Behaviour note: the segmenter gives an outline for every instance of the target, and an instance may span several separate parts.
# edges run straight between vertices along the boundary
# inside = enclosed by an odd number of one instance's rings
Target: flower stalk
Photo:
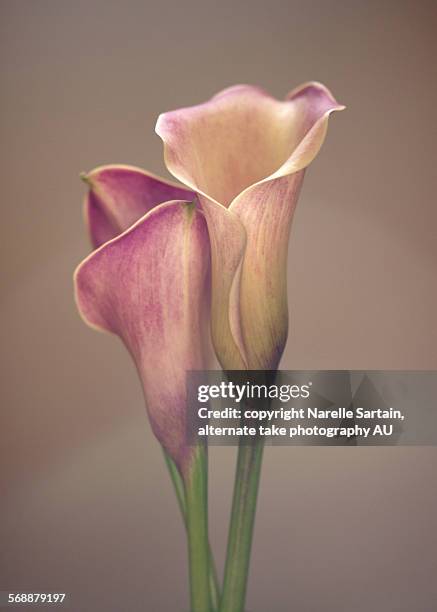
[[[168,454],[164,450],[164,456],[174,487],[178,503],[183,519],[185,527],[187,528],[186,504],[184,484],[183,480],[177,467]],[[209,586],[211,606],[212,612],[219,612],[220,596],[220,587],[216,567],[212,550],[209,543]]]
[[[262,438],[258,437],[250,441],[242,439],[239,447],[228,541],[226,562],[220,612],[243,612],[246,594],[249,567],[260,475],[263,454],[264,442]]]
[[[205,445],[198,444],[195,449],[193,458],[183,477],[184,482],[186,509],[186,522],[188,542],[191,606],[191,612],[212,612],[210,593],[210,583],[209,578],[210,556],[208,540],[207,484],[207,455]]]

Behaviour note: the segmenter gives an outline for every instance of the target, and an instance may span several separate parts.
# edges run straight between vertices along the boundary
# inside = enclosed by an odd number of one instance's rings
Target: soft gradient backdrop
[[[82,222],[80,172],[111,161],[135,164],[164,175],[160,140],[153,133],[158,113],[202,101],[223,87],[240,82],[259,84],[281,98],[297,84],[314,78],[327,84],[348,110],[333,117],[325,147],[308,172],[293,227],[290,254],[291,335],[283,368],[437,369],[437,243],[435,125],[436,2],[419,0],[205,1],[1,0],[1,98],[2,256],[1,345],[2,353],[0,590],[64,590],[71,594],[73,612],[185,612],[188,603],[185,542],[181,521],[157,443],[150,434],[137,377],[129,357],[117,339],[94,332],[83,325],[73,304],[71,271],[90,250]],[[253,612],[431,612],[437,608],[436,554],[437,538],[436,449],[419,448],[282,448],[266,449],[247,606]],[[212,449],[211,531],[220,564],[224,555],[234,457],[233,448]]]

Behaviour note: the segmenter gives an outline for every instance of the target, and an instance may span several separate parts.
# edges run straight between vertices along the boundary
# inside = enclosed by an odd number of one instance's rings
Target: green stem
[[[220,612],[243,612],[244,608],[254,524],[264,442],[261,438],[257,438],[252,441],[242,440],[239,447],[231,519],[228,540],[227,554],[222,597],[221,599]]]
[[[186,511],[185,494],[183,481],[179,471],[176,465],[170,456],[164,449],[164,456],[174,487],[178,503],[178,505],[182,515],[185,526],[186,524]]]
[[[186,506],[184,484],[178,468],[169,455],[164,450],[164,456],[174,487],[179,506],[184,522],[185,527],[187,527]],[[212,550],[209,544],[209,586],[212,612],[218,612],[220,600],[220,589],[218,577]]]
[[[209,555],[208,532],[207,501],[207,458],[205,446],[198,444],[195,449],[191,464],[184,475],[184,481],[186,508],[186,515],[190,576],[191,612],[211,612],[211,606],[209,590]]]

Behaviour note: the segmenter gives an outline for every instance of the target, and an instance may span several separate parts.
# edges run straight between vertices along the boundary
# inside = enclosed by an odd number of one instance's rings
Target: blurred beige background
[[[82,324],[73,305],[71,274],[90,249],[82,225],[80,172],[104,163],[124,161],[164,175],[160,142],[153,132],[159,112],[202,101],[223,87],[240,82],[259,84],[278,97],[309,78],[323,81],[349,109],[332,119],[325,148],[308,172],[293,227],[289,270],[292,331],[283,368],[437,369],[436,206],[435,139],[436,78],[436,3],[424,1],[357,0],[177,2],[50,0],[1,0],[1,107],[2,247],[1,322],[2,374],[0,590],[64,590],[71,594],[73,612],[185,612],[187,603],[184,533],[158,446],[151,436],[134,367],[117,339],[95,333]],[[431,612],[437,608],[436,558],[437,536],[436,450],[432,448],[282,448],[267,448],[261,488],[248,601],[250,612]],[[233,448],[212,449],[211,531],[220,564],[224,555],[234,457]]]

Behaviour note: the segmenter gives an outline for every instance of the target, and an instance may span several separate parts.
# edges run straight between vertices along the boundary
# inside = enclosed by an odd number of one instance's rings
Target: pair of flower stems
[[[221,591],[208,534],[208,466],[207,447],[200,444],[196,446],[192,464],[187,476],[183,480],[178,469],[170,457],[164,452],[166,461],[172,479],[187,532],[190,579],[191,612],[244,612],[251,548],[264,443],[260,437],[253,439],[242,439],[239,446],[225,567],[223,586]]]

